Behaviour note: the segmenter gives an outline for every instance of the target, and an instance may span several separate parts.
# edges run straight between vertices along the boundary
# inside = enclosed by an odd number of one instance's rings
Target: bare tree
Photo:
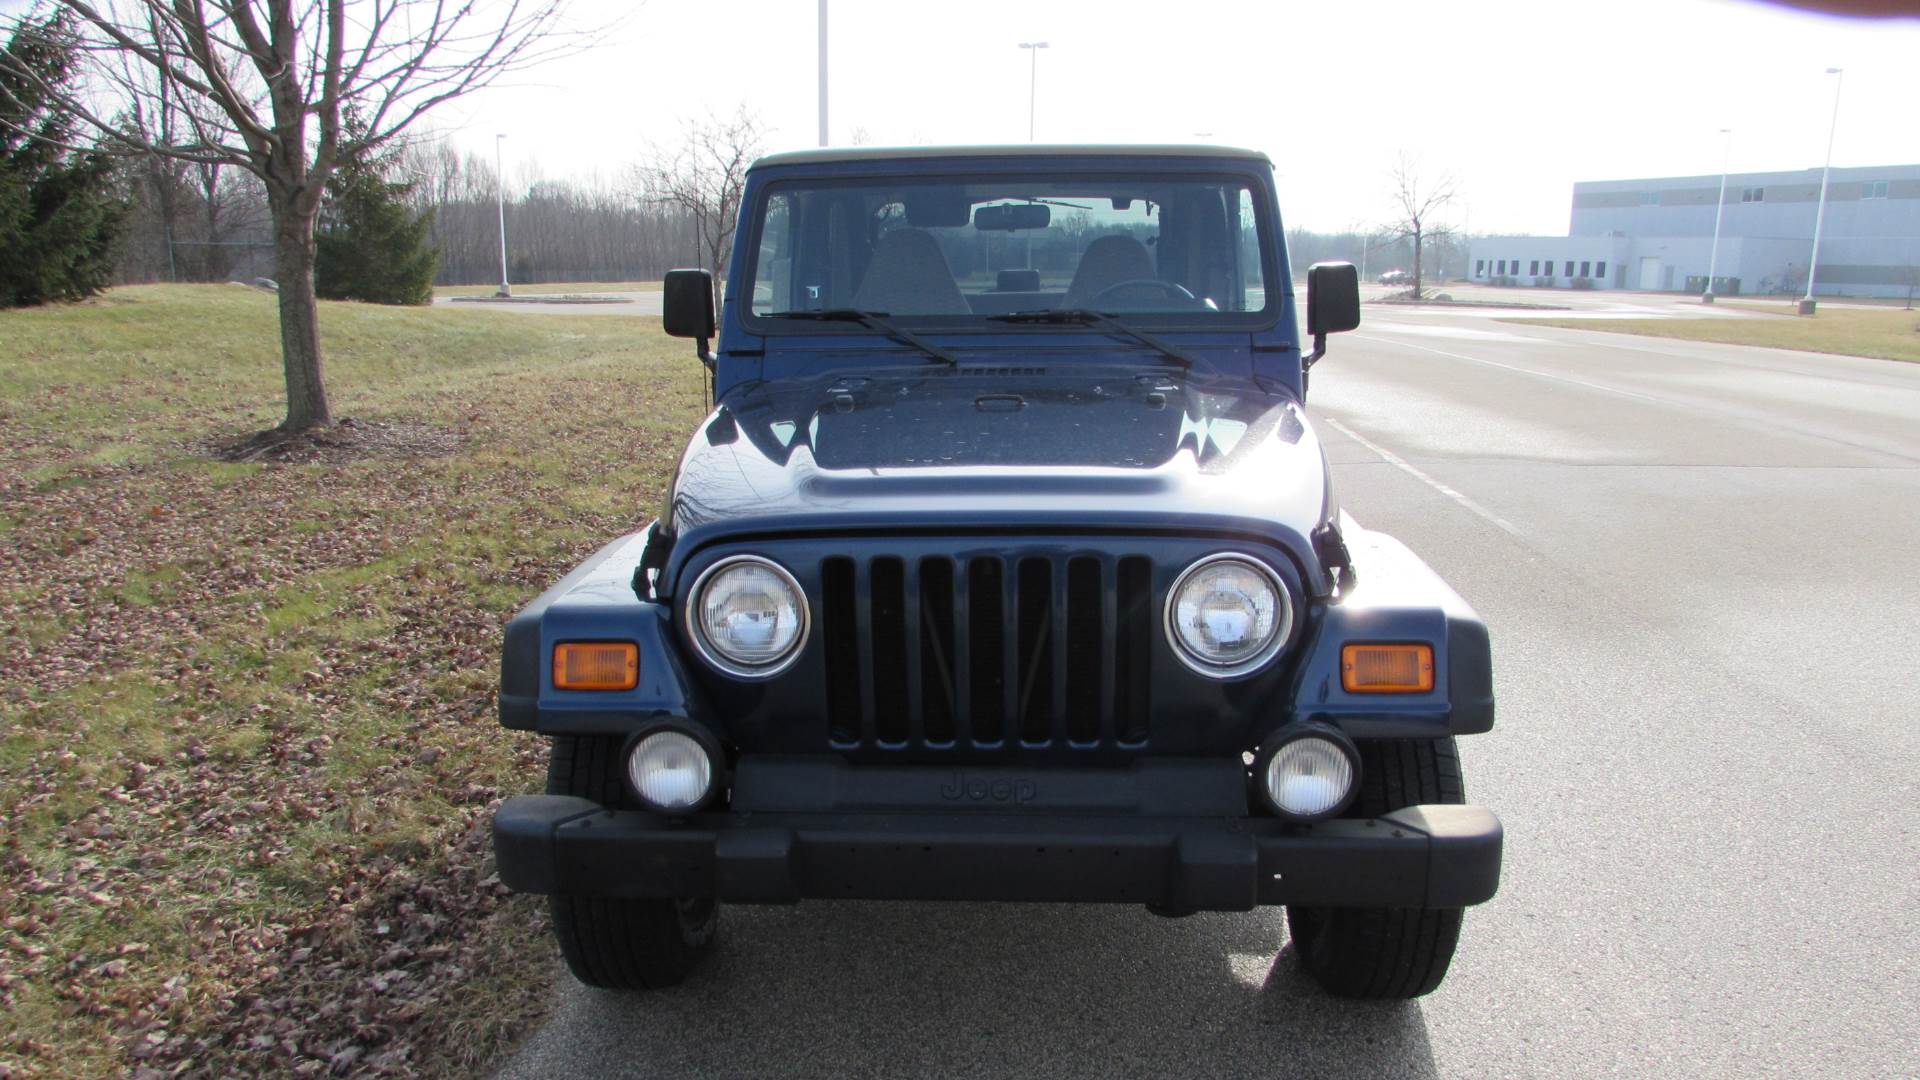
[[[635,174],[643,199],[678,208],[693,217],[702,261],[718,279],[730,254],[747,167],[762,153],[766,130],[764,124],[742,104],[731,117],[721,119],[709,114],[704,120],[687,122],[681,144],[670,150],[653,149],[650,161],[637,167]]]
[[[1457,181],[1451,173],[1432,175],[1424,172],[1418,158],[1403,151],[1399,155],[1391,176],[1390,199],[1393,217],[1381,229],[1392,239],[1408,239],[1412,242],[1413,265],[1413,297],[1418,300],[1422,294],[1422,257],[1425,240],[1431,237],[1450,235],[1450,230],[1439,218],[1457,197]]]
[[[62,93],[60,102],[108,139],[137,154],[244,169],[261,179],[271,212],[288,408],[279,433],[290,434],[333,423],[324,383],[313,283],[314,231],[325,185],[340,160],[344,115],[350,108],[366,120],[366,145],[386,144],[435,106],[569,47],[571,36],[555,34],[560,0],[502,0],[490,5],[442,0],[57,0],[79,17],[96,87],[109,91],[110,108],[89,96]],[[136,110],[169,119],[169,123],[129,125],[115,119]],[[7,21],[16,29],[30,25],[17,15]]]
[[[547,180],[523,175],[509,183],[505,208],[514,228],[512,278],[517,282],[610,282],[658,279],[667,268],[689,265],[689,252],[699,247],[692,215],[675,206],[642,198],[630,173],[611,183],[596,175]],[[401,168],[414,185],[410,199],[416,212],[432,211],[433,238],[441,253],[439,281],[452,284],[497,283],[500,274],[493,155],[475,156],[414,132],[401,156]]]
[[[182,196],[188,186],[189,163],[155,153],[141,154],[141,175],[150,193],[165,247],[167,281],[180,280],[175,261],[175,239],[180,225]],[[165,85],[160,85],[154,94],[134,97],[119,121],[133,130],[133,139],[148,145],[167,145],[176,142],[176,126],[181,119]],[[116,78],[134,82],[143,79],[142,66],[122,56]]]

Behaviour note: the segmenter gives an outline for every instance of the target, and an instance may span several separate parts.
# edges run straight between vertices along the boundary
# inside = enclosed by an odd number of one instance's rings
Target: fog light
[[[1288,819],[1305,822],[1332,818],[1346,807],[1356,790],[1358,777],[1357,751],[1336,733],[1308,730],[1287,739],[1266,754],[1262,775],[1266,796],[1276,811]]]
[[[706,748],[692,736],[680,731],[666,730],[647,735],[635,743],[629,755],[628,774],[634,793],[651,808],[668,813],[683,813],[698,807],[706,798],[712,787],[713,765]]]

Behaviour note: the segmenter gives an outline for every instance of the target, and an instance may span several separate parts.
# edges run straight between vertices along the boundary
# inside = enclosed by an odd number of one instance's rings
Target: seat
[[[1152,258],[1145,246],[1130,236],[1116,234],[1093,239],[1082,255],[1063,303],[1066,308],[1084,308],[1090,306],[1092,299],[1103,291],[1121,282],[1156,278],[1156,272]]]
[[[922,229],[900,228],[885,234],[876,245],[864,276],[853,297],[854,306],[862,310],[899,314],[966,315],[972,311],[954,280],[949,267],[935,239]]]
[[[1040,272],[1036,269],[1004,269],[997,272],[995,292],[1039,292],[1041,287]]]

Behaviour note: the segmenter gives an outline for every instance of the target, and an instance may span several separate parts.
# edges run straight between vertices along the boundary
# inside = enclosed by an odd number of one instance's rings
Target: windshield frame
[[[1266,306],[1254,311],[1114,311],[1110,317],[1131,327],[1151,328],[1165,332],[1255,334],[1275,328],[1281,321],[1293,285],[1283,274],[1278,222],[1268,178],[1254,171],[1231,168],[1170,168],[1155,160],[1073,167],[1051,162],[1044,168],[1022,168],[997,159],[990,168],[980,161],[956,162],[954,168],[931,171],[779,175],[752,186],[740,256],[731,261],[740,270],[738,282],[727,282],[739,324],[750,333],[766,337],[806,337],[885,336],[880,332],[849,322],[826,323],[754,313],[752,299],[759,263],[759,252],[771,200],[784,191],[838,187],[857,188],[884,185],[1002,182],[1016,188],[1025,183],[1109,183],[1115,180],[1138,180],[1150,183],[1213,184],[1246,190],[1250,196]],[[1097,328],[1079,324],[1013,323],[995,320],[992,314],[944,315],[887,312],[890,321],[932,333],[1006,336],[1104,333]]]

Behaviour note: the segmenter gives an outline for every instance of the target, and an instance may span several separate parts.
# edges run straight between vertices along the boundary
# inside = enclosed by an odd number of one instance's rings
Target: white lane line
[[[1382,332],[1467,341],[1479,341],[1567,346],[1572,343],[1566,341],[1501,331],[1491,331],[1472,328],[1433,324],[1376,322],[1371,325],[1376,332]]]
[[[1322,414],[1320,419],[1339,432],[1370,450],[1388,463],[1412,476],[1476,515],[1515,537],[1523,535],[1516,527],[1455,489],[1431,476],[1392,452],[1364,437],[1332,417]]]
[[[1424,351],[1447,357],[1577,386],[1633,399],[1671,406],[1681,404],[1672,400],[1536,370],[1498,362],[1406,341],[1357,334],[1352,337]]]

